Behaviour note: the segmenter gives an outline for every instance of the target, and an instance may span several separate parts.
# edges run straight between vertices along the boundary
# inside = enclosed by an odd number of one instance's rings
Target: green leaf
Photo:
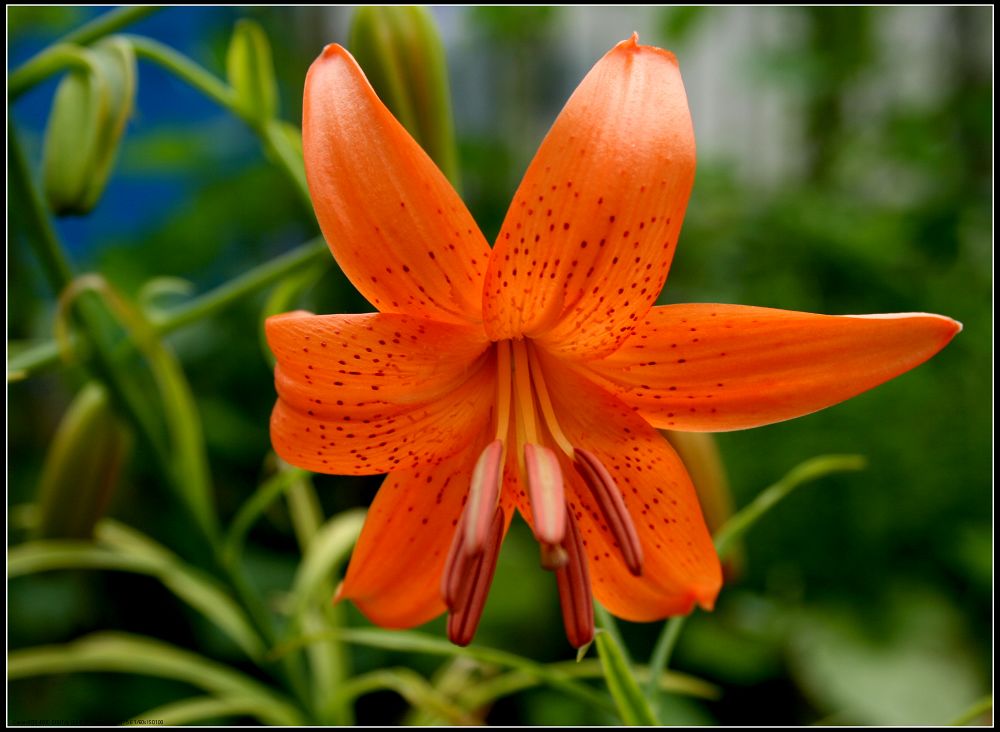
[[[270,47],[266,34],[259,24],[249,19],[242,19],[237,22],[228,48],[226,62],[228,80],[236,95],[236,103],[242,113],[249,118],[261,121],[273,118],[277,114],[278,92]]]
[[[520,670],[507,672],[466,688],[462,693],[460,701],[464,707],[474,709],[490,704],[499,698],[538,686],[542,681],[538,678]],[[715,701],[722,695],[720,689],[712,684],[696,677],[670,671],[661,673],[655,684],[658,689],[680,695]],[[592,660],[561,662],[546,664],[547,668],[571,678],[594,679],[603,678],[604,671],[600,660]],[[648,666],[639,666],[634,668],[636,677],[640,682],[648,680],[650,676]]]
[[[274,657],[280,657],[298,648],[329,639],[388,650],[448,657],[467,657],[486,663],[517,669],[602,711],[613,712],[615,708],[612,702],[606,695],[573,679],[568,675],[547,666],[502,650],[475,646],[459,647],[436,637],[413,631],[386,631],[375,629],[349,629],[343,628],[294,639],[275,648],[270,655]]]
[[[152,324],[141,311],[119,294],[99,275],[84,275],[74,280],[71,287],[63,293],[61,304],[65,310],[72,301],[88,291],[96,292],[129,332],[133,344],[148,362],[157,386],[164,420],[170,440],[167,454],[161,456],[169,475],[171,486],[181,498],[207,537],[214,541],[217,537],[218,526],[214,508],[210,475],[198,410],[187,379],[176,357],[163,341]],[[57,320],[57,339],[67,340],[67,325],[65,316]],[[151,444],[158,443],[151,437]]]
[[[477,720],[437,690],[422,676],[408,668],[378,669],[353,678],[341,685],[336,691],[337,703],[350,704],[354,699],[367,693],[389,689],[397,692],[412,706],[425,713],[441,717],[452,724],[468,726],[476,724]]]
[[[359,535],[364,521],[366,512],[360,508],[340,514],[329,520],[322,526],[313,539],[300,564],[293,582],[292,594],[293,598],[293,614],[299,617],[311,606],[321,599],[325,601],[329,599],[320,597],[341,564],[345,562]]]
[[[628,726],[654,726],[658,724],[649,703],[643,694],[630,667],[623,651],[611,633],[599,630],[595,637],[595,643],[608,687],[623,723]],[[599,615],[607,612],[598,606]]]
[[[8,655],[8,681],[43,675],[82,672],[117,672],[151,676],[182,681],[217,695],[258,699],[259,709],[268,708],[268,718],[283,725],[301,725],[305,721],[299,711],[287,699],[260,683],[232,669],[203,657],[155,639],[127,634],[107,632],[93,634],[68,644],[47,646],[11,651]]]
[[[209,696],[192,698],[170,703],[147,711],[134,718],[138,720],[157,720],[157,725],[174,726],[203,723],[222,718],[253,716],[266,725],[280,725],[289,723],[283,714],[275,714],[275,709],[270,702],[255,697],[231,696],[217,697]]]
[[[38,490],[39,517],[38,534],[41,538],[59,538],[88,539],[92,537],[94,526],[104,513],[116,486],[120,469],[130,449],[132,437],[130,430],[114,414],[107,390],[98,382],[90,381],[81,389],[63,418],[47,454]]]
[[[8,552],[8,578],[46,571],[80,569],[123,571],[155,577],[180,599],[215,624],[253,659],[260,659],[264,651],[262,644],[242,610],[215,581],[183,563],[168,551],[140,535],[105,520],[98,525],[99,545],[84,542],[62,541],[35,541],[13,547]]]

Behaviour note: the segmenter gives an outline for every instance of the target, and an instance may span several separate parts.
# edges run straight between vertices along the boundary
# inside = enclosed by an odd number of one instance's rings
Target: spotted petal
[[[495,395],[495,364],[483,355],[488,345],[477,327],[428,321],[397,314],[332,315],[320,316],[299,312],[269,318],[266,326],[268,341],[278,360],[275,376],[279,398],[271,418],[272,444],[279,455],[294,465],[318,472],[345,474],[374,474],[409,468],[445,457],[466,446],[469,435],[477,434],[489,420]]]
[[[529,336],[547,345],[552,352],[583,358],[603,355],[616,349],[655,302],[667,275],[694,178],[695,154],[693,131],[684,89],[675,58],[666,51],[636,44],[635,38],[618,44],[589,73],[566,104],[529,167],[511,205],[491,257],[484,296],[484,318],[488,334],[495,339]]]
[[[748,428],[798,417],[833,405],[874,387],[921,364],[943,348],[962,327],[947,317],[919,313],[887,315],[831,316],[746,306],[707,304],[686,304],[655,307],[625,345],[611,356],[586,364],[588,373],[600,377],[602,384],[643,414],[654,426],[685,431],[722,431]]]
[[[620,399],[575,373],[562,368],[557,360],[547,357],[542,360],[559,422],[570,442],[593,453],[610,472],[621,492],[642,546],[644,560],[642,576],[631,574],[599,509],[584,482],[568,463],[564,472],[568,482],[568,503],[581,529],[588,557],[595,597],[614,615],[630,620],[647,621],[690,612],[696,604],[711,609],[721,586],[721,567],[699,506],[698,498],[681,460],[662,436]]]
[[[445,611],[445,605],[440,590],[440,580],[450,545],[464,505],[474,465],[480,450],[489,438],[467,442],[466,449],[432,467],[423,467],[395,472],[387,477],[371,506],[359,540],[353,553],[339,597],[352,600],[370,621],[384,627],[405,628],[420,625]],[[508,526],[512,512],[510,495],[503,499]]]
[[[308,184],[321,229],[339,265],[361,293],[381,312],[400,312],[446,322],[478,322],[481,318],[481,291],[490,249],[459,196],[434,164],[378,98],[352,56],[339,45],[329,45],[311,67],[306,80],[303,111],[303,148]]]

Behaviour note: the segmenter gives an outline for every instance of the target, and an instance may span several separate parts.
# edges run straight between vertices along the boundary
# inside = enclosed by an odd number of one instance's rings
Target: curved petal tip
[[[334,56],[350,56],[350,54],[341,44],[332,43],[325,46],[320,56],[321,59],[327,59]]]
[[[639,42],[639,36],[637,32],[633,32],[632,36],[615,45],[609,54],[621,51],[633,53],[650,52],[658,54],[675,65],[678,65],[676,57],[672,52],[652,45],[641,45]]]

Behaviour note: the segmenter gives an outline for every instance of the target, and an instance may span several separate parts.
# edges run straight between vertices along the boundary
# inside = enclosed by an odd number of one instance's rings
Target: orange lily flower
[[[378,312],[358,315],[281,314],[266,321],[267,338],[275,355],[278,398],[271,421],[272,444],[282,459],[311,471],[341,474],[388,474],[371,508],[337,597],[351,599],[374,624],[412,628],[448,610],[448,635],[458,644],[470,643],[483,609],[502,541],[516,507],[540,543],[542,564],[556,575],[568,640],[577,648],[592,640],[594,595],[614,616],[645,622],[713,606],[721,585],[721,568],[688,475],[677,455],[657,430],[708,431],[743,429],[788,419],[833,405],[915,367],[939,351],[962,327],[947,317],[925,314],[830,316],[721,304],[653,305],[666,279],[694,179],[696,149],[686,97],[674,55],[638,44],[635,36],[606,53],[572,95],[530,164],[492,250],[447,179],[381,103],[347,50],[329,45],[309,70],[304,95],[303,142],[308,181],[319,223],[340,267]]]

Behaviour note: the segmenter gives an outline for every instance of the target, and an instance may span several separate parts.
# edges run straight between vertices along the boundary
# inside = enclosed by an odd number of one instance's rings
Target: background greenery
[[[960,319],[966,328],[939,356],[910,374],[837,407],[791,422],[718,437],[738,507],[807,457],[826,452],[867,455],[867,471],[826,478],[780,505],[747,535],[741,573],[723,590],[716,613],[695,615],[685,627],[671,665],[717,685],[714,701],[666,694],[660,711],[663,722],[720,724],[945,723],[992,689],[992,196],[992,83],[988,8],[938,9],[929,23],[918,8],[674,9],[644,12],[640,40],[673,49],[680,57],[699,135],[699,171],[678,254],[661,302],[732,302],[828,313],[929,311]],[[313,216],[245,123],[154,65],[139,61],[139,96],[105,196],[90,217],[58,219],[58,231],[78,272],[96,271],[133,300],[151,278],[181,277],[202,293],[316,235]],[[610,42],[594,49],[582,69],[566,49],[607,10],[562,8],[466,8],[436,12],[448,42],[464,197],[489,238],[495,234],[525,165],[569,91]],[[261,293],[168,336],[189,381],[203,429],[218,514],[225,526],[273,468],[267,426],[274,395],[270,367],[259,342],[259,324],[268,293]],[[95,631],[113,629],[159,638],[265,679],[216,629],[151,577],[112,572],[55,571],[14,578],[8,584],[8,648],[68,642]],[[348,9],[167,8],[127,28],[172,45],[224,79],[226,49],[236,20],[251,16],[264,28],[273,51],[283,119],[298,123],[304,72],[325,41],[347,42]],[[695,78],[684,61],[731,39],[734,13],[749,13],[782,30],[761,43],[749,35],[742,65],[723,68],[752,98],[780,98],[783,129],[793,131],[780,147],[780,171],[747,169],[720,138],[741,127],[730,123],[703,137]],[[476,642],[546,662],[572,658],[562,632],[554,583],[537,568],[535,547],[523,525],[514,524]],[[10,681],[8,722],[41,718],[103,722],[124,719],[190,694],[185,683],[124,674],[82,673]],[[55,368],[8,385],[8,506],[34,502],[47,449],[84,372],[78,365]],[[197,565],[207,566],[206,549],[143,441],[136,442],[107,512]],[[8,352],[52,337],[55,299],[26,240],[19,207],[11,207],[8,256]],[[279,609],[301,557],[288,509],[278,501],[252,530],[243,558],[246,576],[271,609]],[[482,711],[489,723],[565,724],[614,722],[556,688],[537,688],[502,698]],[[8,8],[9,68],[94,14],[86,8]],[[448,690],[481,672],[439,657],[357,645],[348,649],[354,675],[389,667],[410,667]],[[328,259],[309,266],[293,303],[316,312],[360,312],[369,309]],[[55,86],[54,79],[29,91],[10,109],[37,180],[43,129]],[[898,42],[914,57],[935,52],[933,90],[915,100],[891,80],[906,62],[888,54],[885,40],[897,28],[924,28]],[[369,503],[381,478],[314,477],[316,491],[327,518]],[[399,694],[382,690],[357,699],[356,722],[375,724],[419,720]],[[662,626],[620,624],[626,645],[643,661]],[[365,628],[366,620],[348,606],[346,625]],[[176,293],[155,300],[162,308],[183,300]],[[28,538],[9,518],[10,541]],[[424,630],[443,638],[440,619]]]

